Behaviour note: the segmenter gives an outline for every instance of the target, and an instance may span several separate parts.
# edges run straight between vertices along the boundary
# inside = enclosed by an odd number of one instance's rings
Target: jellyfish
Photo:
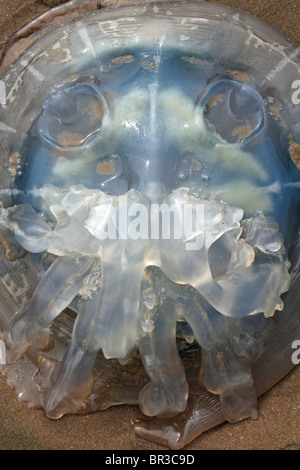
[[[266,44],[262,42],[255,67],[238,41],[229,40],[230,25],[234,23],[236,39],[246,34],[230,11],[224,25],[209,6],[190,4],[183,16],[180,4],[156,4],[133,6],[87,15],[55,29],[29,48],[4,78],[5,90],[1,128],[11,161],[9,188],[4,188],[0,219],[0,230],[5,268],[18,270],[25,263],[32,289],[20,300],[21,306],[5,328],[6,368],[34,354],[37,367],[35,379],[38,390],[38,401],[48,417],[56,419],[67,413],[83,413],[122,403],[138,403],[143,414],[153,420],[135,423],[136,434],[180,448],[207,428],[225,420],[232,422],[257,415],[257,397],[274,383],[273,368],[279,369],[275,382],[292,367],[291,360],[270,357],[275,338],[280,352],[299,332],[298,303],[299,170],[288,149],[297,144],[297,128],[293,106],[280,113],[282,90],[276,82],[281,69],[273,64],[282,51],[273,47],[271,59],[264,66],[267,78],[261,81]],[[205,398],[215,404],[215,410],[205,415]],[[300,69],[291,58],[285,62],[296,73]],[[198,31],[209,22],[205,38]],[[131,39],[124,33],[129,24],[132,31]],[[258,39],[249,34],[247,46]],[[212,16],[206,20],[202,8]]]

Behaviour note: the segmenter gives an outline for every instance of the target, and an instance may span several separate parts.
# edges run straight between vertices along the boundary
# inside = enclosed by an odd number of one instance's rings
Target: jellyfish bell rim
[[[215,4],[211,5],[205,2],[169,3],[162,2],[138,3],[113,7],[81,14],[79,18],[72,18],[65,23],[69,32],[73,26],[79,28],[91,19],[91,24],[99,22],[109,23],[111,15],[115,23],[119,16],[126,17],[127,27],[130,26],[130,18],[135,17],[132,23],[136,23],[136,18],[150,14],[149,22],[152,17],[162,19],[165,13],[167,22],[172,20],[176,15],[168,15],[174,8],[180,12],[176,16],[183,18],[181,4],[185,4],[185,12],[194,9],[193,14],[186,15],[184,19],[192,19],[194,14],[206,21],[213,21],[217,24],[223,25],[233,19],[233,25],[241,31],[249,32],[249,36],[245,36],[245,41],[257,41],[257,48],[270,46],[270,50],[286,57],[289,63],[295,65],[300,72],[299,60],[297,66],[295,51],[297,44],[292,41],[272,26],[242,11],[222,5]],[[37,58],[44,54],[44,50],[50,47],[51,39],[55,38],[57,33],[61,33],[65,24],[43,29],[37,33],[42,37],[37,37],[31,45],[23,50],[20,56],[10,67],[10,72],[0,69],[0,75],[5,83],[9,83],[9,78],[13,69],[15,76],[22,75],[30,70],[33,75],[33,69],[30,65],[33,57]],[[186,36],[182,35],[178,42],[186,54],[190,48],[191,57],[195,56],[194,51],[190,47]],[[113,48],[117,57],[119,48],[124,50],[124,43],[115,41]],[[177,41],[165,39],[167,35],[163,35],[163,41],[169,47],[174,47]],[[151,37],[143,41],[139,31],[138,36],[139,44],[151,44]],[[50,11],[53,15],[56,9],[59,16],[61,6],[67,7],[69,2]],[[294,139],[300,141],[299,132],[295,126]],[[44,16],[46,17],[49,11],[40,17],[41,26],[45,26]],[[28,130],[28,122],[27,127],[23,127],[17,131],[22,134]],[[188,32],[196,39],[198,30]],[[204,23],[196,26],[200,29],[208,26]],[[104,49],[98,57],[105,56]],[[15,84],[14,94],[18,88],[18,83]],[[130,47],[134,47],[135,39],[133,39]],[[7,90],[5,94],[10,96],[11,92]],[[164,33],[157,31],[158,36]],[[257,37],[255,33],[255,28],[257,28]],[[122,35],[122,27],[119,34]],[[43,99],[48,96],[44,94]],[[275,70],[277,64],[274,64]],[[133,30],[133,38],[135,34]],[[205,53],[205,49],[201,54]],[[104,34],[109,34],[109,31]]]
[[[136,5],[132,5],[131,7],[120,7],[120,8],[117,13],[117,14],[121,14],[123,8],[131,8],[131,9],[136,11],[136,9],[141,8],[143,7],[141,6],[137,7]],[[153,5],[158,5],[158,7],[156,8],[160,9],[162,8],[162,4],[158,3],[159,4],[155,3],[153,4],[149,4],[146,9],[144,12],[144,14],[146,10],[147,13],[147,9],[148,7],[148,11],[152,6],[153,9]],[[167,6],[163,8],[168,8],[168,10],[169,12],[171,8],[170,4],[167,4]],[[85,21],[83,20],[89,16],[89,14],[79,19],[83,21]],[[157,13],[155,13],[152,9],[154,18]],[[77,20],[73,21],[73,25],[75,23],[76,25],[77,21]],[[189,4],[184,4],[186,8],[187,8]],[[51,32],[50,31],[49,36],[50,37],[53,32]],[[24,69],[28,70],[26,68],[28,64],[27,64]],[[116,11],[118,10],[114,10],[115,15],[116,13]],[[182,5],[178,5],[178,9],[180,6]],[[21,130],[24,131],[24,128]],[[33,73],[32,69],[31,72],[32,73]],[[238,21],[237,17],[236,20]]]
[[[45,25],[50,22],[56,24],[58,18],[63,14],[65,20],[72,19],[73,13],[83,16],[95,11],[94,3],[89,0],[70,0],[65,3],[57,6],[43,13],[22,27],[4,42],[0,51],[0,67],[1,67],[9,49],[24,38],[29,38],[36,35],[36,33],[40,34],[50,29]],[[279,30],[267,22],[249,13],[231,6],[219,4],[214,4],[214,10],[218,13],[237,15],[241,14],[249,21],[254,23],[262,29],[262,34],[269,32],[269,35],[280,36],[281,41],[287,45],[296,47],[297,43],[290,38],[287,34]],[[160,5],[164,3],[174,4],[176,2],[167,2],[164,0],[155,0],[131,2],[119,2],[116,6],[114,0],[108,0],[105,5],[96,9],[103,11],[114,9],[118,9],[130,6],[135,7],[140,4],[144,5],[149,4]],[[180,1],[175,4],[199,4],[199,2],[191,2]],[[205,11],[211,7],[201,1],[203,7],[202,10]],[[29,46],[25,44],[18,53],[19,56]]]

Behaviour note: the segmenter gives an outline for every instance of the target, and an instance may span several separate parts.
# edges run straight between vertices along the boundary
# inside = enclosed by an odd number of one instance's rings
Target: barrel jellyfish
[[[2,77],[0,92],[3,177],[0,216],[3,274],[2,287],[14,312],[0,313],[6,356],[5,375],[18,364],[33,364],[34,397],[49,418],[56,419],[67,413],[86,413],[122,403],[138,404],[146,419],[133,423],[137,434],[175,448],[183,447],[200,433],[225,420],[232,422],[257,415],[257,398],[292,368],[292,344],[299,336],[299,110],[292,100],[292,78],[300,75],[295,52],[290,42],[272,43],[272,28],[260,36],[255,34],[256,20],[222,7],[210,5],[161,3],[125,7],[89,13],[46,32],[21,55]]]

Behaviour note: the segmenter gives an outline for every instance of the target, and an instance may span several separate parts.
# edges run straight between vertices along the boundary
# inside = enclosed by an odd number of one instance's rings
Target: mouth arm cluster
[[[49,328],[52,321],[79,295],[80,304],[70,344],[60,365],[53,369],[49,386],[43,396],[43,405],[48,415],[55,418],[78,409],[83,398],[91,393],[93,382],[92,376],[94,363],[99,350],[103,351],[105,357],[126,361],[134,347],[138,348],[150,380],[140,393],[139,400],[141,408],[146,415],[173,416],[185,410],[188,394],[188,388],[183,367],[178,355],[176,344],[176,322],[182,319],[189,324],[198,343],[203,349],[202,379],[209,390],[220,395],[225,415],[232,421],[231,415],[253,415],[256,401],[250,369],[247,362],[228,347],[228,322],[232,316],[241,317],[260,312],[268,316],[281,306],[280,294],[289,287],[288,263],[277,226],[270,217],[259,214],[241,223],[242,211],[214,201],[200,201],[204,206],[203,232],[204,236],[203,246],[195,251],[185,250],[186,240],[156,240],[98,239],[100,219],[94,217],[96,204],[104,204],[112,198],[100,192],[79,187],[63,190],[47,187],[40,189],[46,205],[57,220],[51,225],[35,212],[23,206],[7,211],[1,225],[13,233],[21,245],[28,250],[39,252],[45,249],[57,257],[41,280],[31,300],[15,318],[7,340],[9,362],[15,362],[31,345],[42,350],[48,346],[51,338]],[[192,198],[180,188],[167,199],[169,205],[176,200],[177,209]],[[193,287],[198,297],[188,306],[183,286],[188,284]],[[163,283],[167,288],[167,296],[160,302],[159,293]],[[149,289],[153,291],[152,300],[143,301],[143,294]],[[245,379],[237,386],[234,381],[242,369]],[[149,266],[149,245],[156,247],[151,258],[153,266]],[[232,407],[231,396],[238,396],[237,402],[244,405]],[[157,281],[151,273],[151,268],[165,274],[157,275]],[[210,257],[210,249],[218,242],[214,257]],[[140,195],[131,192],[131,201],[139,200]],[[219,253],[230,253],[226,261]],[[183,310],[177,308],[183,298]]]

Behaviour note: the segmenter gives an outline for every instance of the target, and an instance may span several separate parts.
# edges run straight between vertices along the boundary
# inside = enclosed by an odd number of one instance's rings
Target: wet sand
[[[0,450],[80,450],[134,450],[163,450],[162,447],[142,440],[135,436],[130,423],[130,419],[142,416],[137,406],[121,406],[84,416],[66,416],[57,421],[49,420],[42,410],[29,410],[24,403],[19,401],[15,393],[6,383],[0,374]],[[205,433],[188,446],[185,450],[194,449],[224,449],[228,450],[281,449],[300,450],[300,369],[298,365],[293,371],[259,400],[257,420],[248,419],[235,424],[225,423]],[[295,41],[300,43],[300,0],[219,0],[220,3],[242,9],[272,24]],[[0,41],[3,41],[22,26],[51,7],[63,2],[56,0],[0,0]]]
[[[56,421],[48,419],[42,410],[29,410],[23,402],[18,401],[14,392],[5,382],[3,377],[0,377],[0,450],[15,450],[130,450],[164,450],[161,446],[145,441],[135,436],[130,423],[131,418],[142,417],[137,406],[121,406],[83,416],[65,416]],[[300,450],[300,370],[299,366],[259,400],[258,415],[258,420],[248,419],[235,424],[225,423],[205,433],[187,446],[184,450]]]

